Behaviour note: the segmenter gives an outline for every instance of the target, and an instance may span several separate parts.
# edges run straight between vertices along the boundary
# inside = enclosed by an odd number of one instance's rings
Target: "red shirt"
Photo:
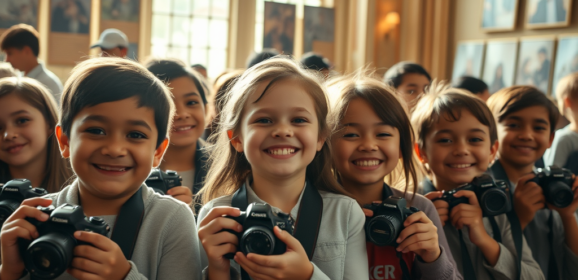
[[[377,246],[371,242],[367,242],[366,245],[368,257],[370,280],[402,279],[403,272],[400,265],[400,260],[397,256],[397,252],[393,246]],[[410,272],[412,268],[416,253],[410,252],[402,254],[402,257],[405,261]]]

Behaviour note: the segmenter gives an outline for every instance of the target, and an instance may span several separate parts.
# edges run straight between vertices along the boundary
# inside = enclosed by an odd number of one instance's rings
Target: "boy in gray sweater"
[[[432,90],[420,100],[412,117],[412,124],[416,132],[420,158],[431,179],[429,189],[434,189],[425,196],[433,200],[443,225],[444,231],[458,268],[465,279],[516,279],[518,274],[523,279],[545,279],[540,268],[532,257],[531,251],[522,236],[522,255],[517,255],[510,225],[505,214],[494,216],[500,232],[494,231],[489,218],[484,216],[475,192],[468,190],[461,190],[455,193],[454,198],[465,198],[468,203],[462,203],[450,208],[448,202],[439,199],[445,191],[449,191],[471,182],[474,178],[483,174],[496,154],[498,147],[496,125],[491,112],[482,100],[460,89],[448,89],[434,85]],[[521,259],[520,271],[518,269],[519,259]]]
[[[72,167],[78,178],[59,193],[51,194],[46,198],[27,199],[6,221],[1,232],[1,251],[3,263],[0,269],[0,280],[31,278],[25,273],[23,259],[19,250],[19,239],[33,240],[39,237],[38,229],[25,219],[34,218],[40,221],[47,221],[48,215],[40,211],[37,206],[60,205],[65,203],[81,205],[86,216],[98,216],[110,225],[111,230],[108,237],[88,231],[76,231],[73,236],[79,241],[91,244],[75,246],[69,268],[59,276],[53,275],[57,279],[199,279],[201,275],[199,244],[193,214],[188,206],[168,196],[160,196],[143,184],[153,166],[158,166],[168,145],[167,133],[170,128],[175,109],[169,91],[164,84],[136,62],[118,58],[98,58],[85,61],[76,66],[66,86],[62,99],[60,123],[55,129],[62,155],[70,159]],[[122,242],[122,238],[115,240],[115,229],[124,228],[130,231],[121,221],[121,217],[129,217],[125,222],[141,219],[140,228],[131,242]],[[138,217],[126,210],[125,205],[135,206],[134,201],[141,201]],[[50,261],[42,263],[51,267]],[[128,235],[124,230],[120,235]]]

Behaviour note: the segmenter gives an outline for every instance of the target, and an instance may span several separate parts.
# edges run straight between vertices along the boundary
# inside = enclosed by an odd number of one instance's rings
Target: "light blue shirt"
[[[36,67],[31,70],[26,76],[34,79],[38,81],[44,85],[53,95],[57,104],[59,104],[60,100],[60,96],[63,90],[63,86],[61,82],[57,76],[52,72],[45,68],[43,64],[39,63]]]

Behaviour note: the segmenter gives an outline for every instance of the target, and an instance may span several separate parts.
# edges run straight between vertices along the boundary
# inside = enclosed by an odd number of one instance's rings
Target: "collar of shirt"
[[[44,66],[40,63],[30,71],[28,73],[26,76],[32,78],[37,78],[43,71],[44,73]]]
[[[265,203],[270,204],[258,197],[254,191],[252,189],[251,182],[252,182],[248,177],[246,181],[247,191],[247,195],[248,203],[255,203],[253,202],[261,203]],[[298,218],[299,208],[302,197],[307,183],[305,183],[304,187],[295,206],[292,209],[290,214],[292,218],[293,218],[295,222]],[[276,213],[283,212],[278,208],[272,205],[271,204],[272,210]]]

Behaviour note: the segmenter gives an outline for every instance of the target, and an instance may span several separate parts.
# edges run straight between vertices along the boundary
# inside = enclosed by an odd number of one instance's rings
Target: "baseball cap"
[[[104,49],[112,49],[117,47],[121,47],[128,48],[129,43],[127,37],[123,32],[119,30],[114,28],[110,28],[105,30],[102,32],[98,41],[90,47],[91,49],[97,47]]]

